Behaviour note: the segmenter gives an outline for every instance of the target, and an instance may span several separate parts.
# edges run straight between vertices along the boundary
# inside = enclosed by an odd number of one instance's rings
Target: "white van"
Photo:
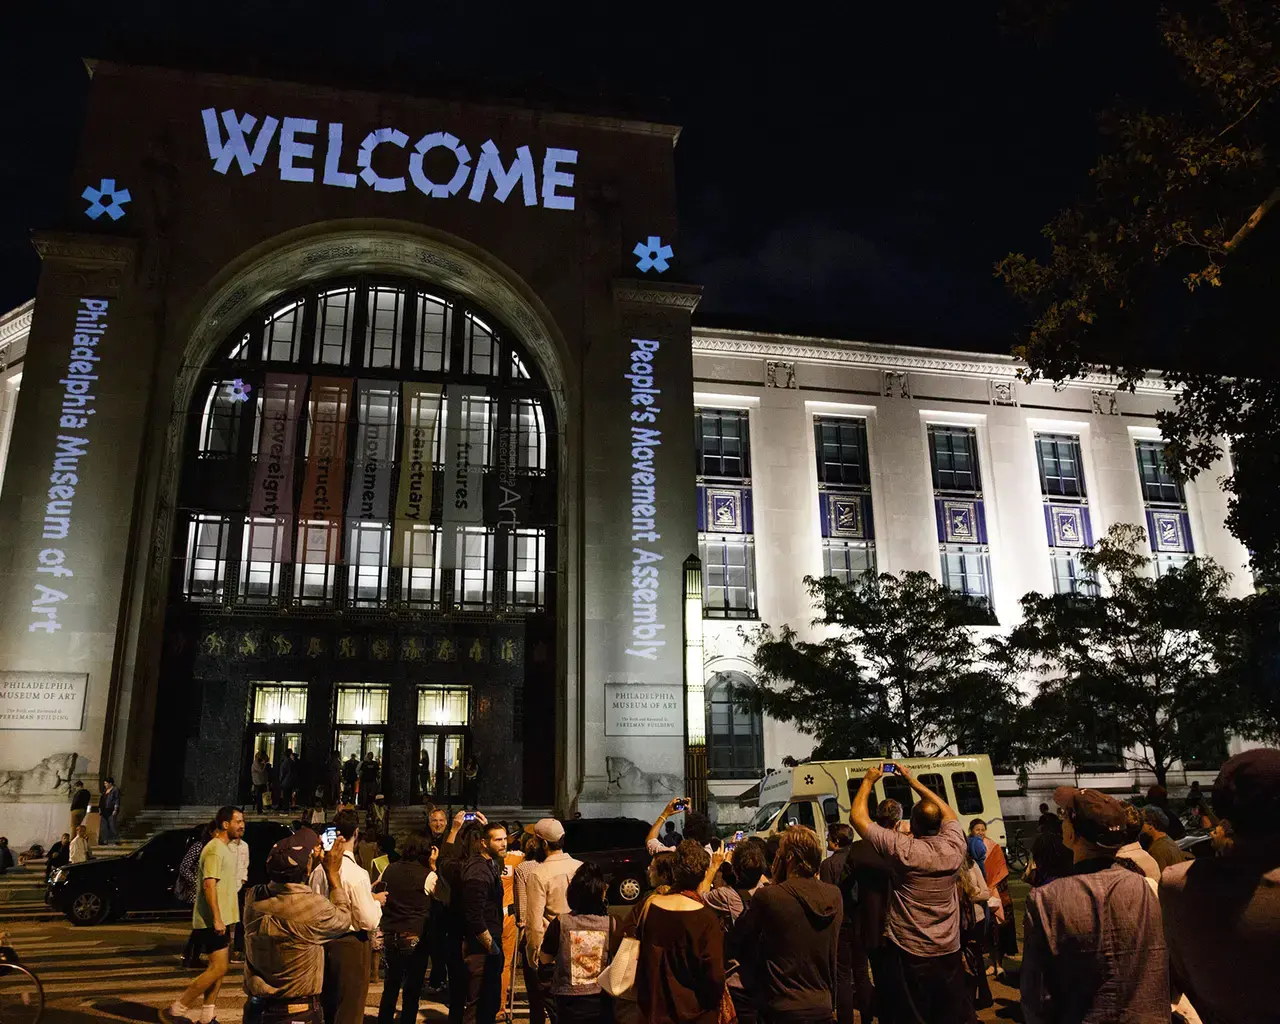
[[[814,829],[825,839],[826,825],[838,822],[848,823],[852,798],[857,792],[868,769],[883,762],[883,758],[810,762],[766,776],[761,786],[758,811],[744,831],[766,838],[795,822]],[[982,819],[988,823],[987,836],[1004,847],[1007,835],[988,755],[969,755],[957,757],[898,759],[920,782],[943,798],[959,815],[966,834],[971,820]],[[916,795],[903,778],[887,774],[874,786],[869,808],[873,818],[878,801],[890,797],[900,802],[908,819]]]

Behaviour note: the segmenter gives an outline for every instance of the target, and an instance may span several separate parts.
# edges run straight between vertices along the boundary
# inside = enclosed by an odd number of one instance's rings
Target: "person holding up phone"
[[[347,809],[338,812],[333,820],[337,835],[331,851],[341,849],[340,882],[347,892],[351,908],[351,927],[346,935],[328,943],[325,948],[324,984],[322,994],[326,1022],[330,1024],[362,1024],[368,988],[372,952],[369,932],[380,924],[386,892],[373,894],[369,873],[357,863],[354,853],[359,833],[357,812]],[[322,864],[314,870],[310,879],[311,889],[327,898],[330,893],[330,879]]]
[[[893,1010],[890,1018],[898,1024],[964,1024],[972,1016],[960,950],[957,878],[964,861],[966,842],[957,814],[944,800],[917,780],[906,767],[893,761],[868,770],[852,803],[850,821],[857,833],[890,863],[893,884],[887,920],[888,954],[884,959],[888,975],[883,992]],[[918,797],[910,815],[911,835],[883,827],[870,819],[868,805],[874,784],[886,774],[898,774]]]

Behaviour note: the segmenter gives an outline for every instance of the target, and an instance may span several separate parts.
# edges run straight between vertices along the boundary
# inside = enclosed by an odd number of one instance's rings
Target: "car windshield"
[[[784,806],[784,802],[773,802],[760,807],[747,826],[747,832],[761,832],[767,829]]]

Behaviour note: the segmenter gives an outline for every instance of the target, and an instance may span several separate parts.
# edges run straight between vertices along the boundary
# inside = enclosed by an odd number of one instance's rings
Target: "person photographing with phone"
[[[966,840],[957,814],[943,799],[919,782],[905,766],[891,761],[868,770],[852,803],[850,821],[856,832],[889,862],[892,887],[887,919],[888,954],[884,959],[888,976],[882,993],[893,1011],[889,1017],[897,1024],[962,1024],[971,1018],[960,948],[957,878],[964,861]],[[867,808],[875,783],[886,774],[896,774],[909,784],[917,799],[910,812],[911,834],[883,827],[872,820]]]
[[[294,1024],[322,1024],[323,1014],[320,998],[324,980],[324,943],[347,936],[351,927],[350,897],[340,877],[344,849],[335,843],[325,852],[319,836],[306,826],[278,842],[268,854],[266,864],[268,883],[247,889],[244,910],[245,946],[244,988],[248,998],[244,1010],[244,1024]],[[324,873],[328,883],[328,898],[313,891],[308,882],[313,869]]]
[[[369,983],[371,952],[369,932],[380,924],[386,893],[373,894],[369,873],[357,863],[354,853],[359,833],[357,812],[343,809],[335,815],[333,824],[336,834],[330,853],[337,849],[340,864],[338,881],[345,890],[350,906],[351,923],[347,934],[328,943],[325,948],[324,965],[324,981],[321,999],[326,1024],[362,1024]],[[309,880],[312,890],[325,897],[330,897],[331,883],[323,864],[313,870]]]

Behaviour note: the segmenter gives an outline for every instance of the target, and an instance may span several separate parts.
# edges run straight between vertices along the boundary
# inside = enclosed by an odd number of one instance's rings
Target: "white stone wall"
[[[976,428],[990,548],[994,606],[1002,628],[1013,625],[1021,596],[1030,590],[1051,591],[1052,581],[1033,436],[1038,430],[1079,434],[1094,538],[1116,523],[1145,523],[1134,445],[1136,438],[1158,438],[1155,414],[1171,398],[1160,385],[1115,395],[1102,381],[1064,387],[1018,382],[1012,358],[770,335],[694,330],[694,389],[698,405],[749,409],[758,599],[761,620],[776,626],[787,623],[805,633],[813,613],[801,578],[823,573],[813,423],[817,415],[858,415],[867,419],[878,571],[920,569],[939,575],[939,557],[926,429],[929,423],[962,424]],[[1210,470],[1189,483],[1186,490],[1195,551],[1214,558],[1233,574],[1232,593],[1243,596],[1253,587],[1244,547],[1225,529],[1226,496],[1216,484],[1223,470]],[[738,633],[742,622],[706,620],[707,673],[718,670],[715,658],[731,658],[748,671],[750,654]],[[777,769],[784,755],[807,756],[813,743],[787,724],[764,722],[765,765]],[[1047,765],[1033,775],[1029,794],[1018,798],[1012,779],[1006,785],[1005,813],[1033,812],[1040,793],[1075,777]],[[713,782],[723,821],[742,813],[724,799],[749,789],[750,781]],[[1091,784],[1122,788],[1136,781],[1130,774],[1092,777]],[[769,361],[792,365],[775,367],[770,385]]]
[[[0,316],[0,488],[2,488],[19,388],[21,383],[23,362],[25,355],[30,328],[33,303],[29,302]]]

